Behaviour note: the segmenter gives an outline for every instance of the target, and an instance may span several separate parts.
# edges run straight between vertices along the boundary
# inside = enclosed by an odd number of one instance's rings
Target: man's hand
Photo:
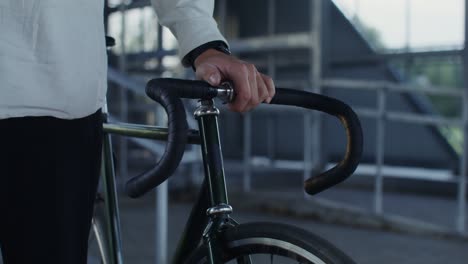
[[[194,63],[196,70],[196,75],[198,79],[202,79],[214,86],[220,85],[222,81],[228,80],[233,83],[236,94],[236,100],[232,103],[228,104],[229,109],[236,112],[245,112],[249,111],[263,102],[270,103],[275,93],[275,88],[273,80],[268,76],[258,72],[255,66],[251,64],[213,49],[209,49],[198,56]]]

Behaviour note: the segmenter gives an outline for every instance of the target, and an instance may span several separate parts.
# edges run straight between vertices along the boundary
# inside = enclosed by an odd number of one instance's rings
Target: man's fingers
[[[248,81],[249,79],[249,87],[251,92],[251,96],[249,101],[245,109],[243,109],[243,113],[249,111],[257,105],[258,105],[259,101],[259,95],[257,79],[257,71],[254,65],[250,64],[248,65],[247,65],[249,72]]]
[[[236,94],[236,98],[234,102],[229,105],[229,108],[234,111],[240,112],[244,112],[248,105],[252,97],[251,90],[249,82],[250,78],[249,75],[250,73],[247,65],[243,64],[237,64],[227,72],[228,74],[227,78],[233,82]]]
[[[268,76],[264,74],[261,74],[262,78],[263,79],[267,89],[269,96],[266,100],[267,103],[270,103],[275,94],[275,86],[274,82],[271,77]]]
[[[269,92],[266,84],[263,78],[261,73],[257,72],[256,76],[257,80],[257,87],[259,96],[258,99],[258,103],[256,104],[259,104],[263,102],[267,102],[267,100],[269,97]]]
[[[221,76],[220,70],[214,65],[207,63],[203,63],[205,64],[200,64],[196,71],[196,75],[197,79],[200,79],[205,81],[209,83],[213,86],[217,86],[220,85],[222,77]]]

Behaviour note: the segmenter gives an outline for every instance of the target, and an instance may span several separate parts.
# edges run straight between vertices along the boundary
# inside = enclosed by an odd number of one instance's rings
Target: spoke
[[[270,264],[273,264],[273,260],[274,256],[272,253],[270,256]]]

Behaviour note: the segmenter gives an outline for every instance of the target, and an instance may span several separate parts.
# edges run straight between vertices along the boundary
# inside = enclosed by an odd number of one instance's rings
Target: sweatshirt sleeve
[[[181,58],[183,57],[196,48],[210,41],[224,41],[227,45],[227,42],[218,29],[217,24],[213,17],[214,5],[214,0],[151,0],[159,19],[159,23],[164,26],[168,27],[175,36],[179,44]]]

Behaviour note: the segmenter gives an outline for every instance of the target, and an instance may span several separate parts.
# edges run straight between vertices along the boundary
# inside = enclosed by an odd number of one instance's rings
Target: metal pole
[[[244,166],[243,181],[243,192],[250,192],[251,190],[252,167],[251,159],[252,157],[252,138],[251,140],[252,135],[251,130],[252,132],[252,114],[249,112],[244,115],[243,120],[243,136],[244,134],[243,143],[244,150],[243,154],[244,160],[243,159]],[[224,3],[224,10],[226,7],[226,3]],[[269,1],[268,4],[272,4]]]
[[[168,245],[167,247],[168,234],[168,181],[165,181],[155,189],[155,198],[156,200],[155,207],[156,205],[155,212],[155,264],[164,263],[168,263]],[[163,43],[164,39],[163,34],[163,28],[158,22],[157,29],[157,51],[161,51],[165,49]],[[158,107],[156,111],[156,125],[162,126],[166,124],[164,123],[165,116],[164,110],[162,107]],[[163,67],[163,57],[161,56],[158,60],[158,66],[161,70]]]
[[[227,13],[227,4],[228,6],[227,0],[219,0],[215,3],[217,3],[217,8],[218,26],[221,33],[226,37]],[[246,150],[245,145],[251,143],[245,143],[244,139],[244,164],[243,185],[243,191],[250,191],[250,176],[251,174],[250,169],[252,168],[248,167],[247,162],[250,160],[246,158]],[[197,185],[203,183],[203,176],[202,172],[201,167],[198,163],[193,163],[191,172],[197,174],[192,176],[192,179],[196,180]],[[245,127],[245,119],[244,121],[244,138],[245,138],[247,134]],[[200,151],[197,151],[199,156],[201,161]],[[198,149],[198,145],[196,148]],[[250,167],[250,161],[249,163]]]
[[[468,154],[468,87],[468,21],[468,0],[465,0],[465,36],[463,56],[464,83],[463,110],[463,124],[462,128],[463,134],[463,150],[461,158],[460,156],[461,164],[461,175],[459,176],[458,189],[458,205],[457,228],[457,232],[464,233],[466,230],[466,185]]]
[[[377,214],[383,214],[383,169],[384,163],[385,141],[385,133],[386,105],[387,87],[383,86],[382,88],[378,90],[378,109],[376,133],[377,133],[376,138],[376,171],[374,191],[374,212]]]
[[[268,32],[269,36],[273,36],[275,33],[276,12],[276,0],[269,0],[268,3],[268,15],[267,13],[268,21]],[[275,79],[276,70],[275,65],[275,58],[273,54],[268,54],[268,72],[269,76],[273,79]]]
[[[144,9],[140,9],[142,10],[139,10],[139,30],[140,32],[139,37],[140,51],[143,52],[145,51],[145,36],[146,31],[145,22]]]
[[[159,185],[156,189],[156,215],[155,213],[156,226],[155,233],[156,231],[155,248],[155,264],[164,263],[168,263],[167,249],[168,229],[168,182],[166,181]]]
[[[275,158],[276,143],[276,137],[275,128],[276,130],[275,122],[275,118],[274,120],[275,115],[276,114],[272,113],[271,114],[267,116],[267,126],[266,124],[267,130],[267,145],[268,143],[267,150],[267,156],[271,163],[272,162],[273,162]]]
[[[313,41],[311,43],[310,51],[311,57],[311,65],[314,65],[310,70],[313,86],[313,91],[320,94],[321,88],[320,89],[321,81],[322,60],[321,56],[322,50],[321,46],[322,42],[322,35],[321,31],[322,27],[322,0],[311,0],[311,3],[315,3],[315,5],[311,4],[313,7],[311,11],[313,15],[310,20],[311,26],[310,33],[313,37]]]
[[[244,128],[243,135],[244,135],[243,142],[243,154],[244,158],[243,162],[244,167],[243,180],[243,191],[248,193],[251,189],[251,183],[252,165],[251,160],[252,156],[251,149],[251,115],[250,113],[246,113],[243,118],[243,124]]]
[[[227,18],[227,1],[225,0],[220,0],[217,2],[218,6],[217,10],[218,16],[218,26],[221,33],[223,33],[223,35],[225,35]]]
[[[244,192],[249,192],[251,189],[252,165],[251,163],[252,153],[252,148],[251,146],[252,142],[251,138],[252,122],[252,113],[246,113],[243,118],[244,128],[243,134],[244,138],[243,145],[244,143],[244,166],[243,189]],[[270,36],[274,34],[274,24],[275,0],[268,0],[268,30]],[[270,54],[268,57],[268,70],[271,77],[274,73],[273,71],[274,65],[271,64],[274,63],[273,58]],[[270,126],[268,126],[268,136],[267,134],[268,139],[271,139]],[[224,4],[223,8],[226,9],[226,5],[225,1],[220,1]],[[271,150],[269,147],[269,153]],[[225,20],[222,21],[225,22]]]
[[[462,127],[463,135],[463,150],[460,158],[460,162],[461,172],[459,176],[458,183],[458,190],[457,194],[458,206],[458,212],[456,224],[457,231],[460,233],[464,233],[466,229],[466,223],[465,225],[466,217],[466,190],[467,178],[468,146],[468,91],[465,87],[465,93],[463,99],[463,123]]]
[[[312,90],[315,94],[321,92],[320,86],[321,82],[321,68],[322,64],[321,55],[321,37],[322,15],[322,0],[310,0],[310,33],[312,37],[311,45],[309,50],[310,58],[310,64],[309,81],[312,86]],[[303,178],[305,180],[311,177],[313,169],[318,170],[321,163],[321,122],[318,113],[311,114],[310,112],[305,112],[304,117],[304,167]],[[310,197],[305,193],[304,193],[305,197]],[[311,119],[313,116],[313,123]]]
[[[121,32],[120,39],[121,49],[121,53],[119,57],[119,65],[120,71],[124,73],[126,70],[126,46],[125,42],[126,38],[126,12],[127,6],[125,0],[122,0],[120,5],[121,21]],[[120,147],[119,156],[120,160],[119,164],[119,168],[120,176],[124,178],[128,176],[128,143],[125,137],[120,137],[119,142]],[[122,122],[126,122],[128,118],[128,104],[127,91],[126,87],[121,87],[119,94],[120,111],[119,112],[120,118]]]
[[[155,197],[156,201],[155,206],[156,206],[155,211],[155,264],[164,263],[168,263],[167,243],[168,235],[168,181],[166,181],[161,184],[155,189]],[[161,121],[164,119],[164,111],[162,107],[158,107],[156,111],[156,125],[162,125],[166,122]]]
[[[407,52],[409,52],[411,44],[411,5],[410,0],[406,0],[405,5],[405,47]]]
[[[203,176],[200,164],[201,158],[199,154],[198,153],[200,153],[200,150],[198,146],[192,146],[191,152],[197,154],[193,154],[196,155],[198,157],[197,161],[193,161],[189,166],[190,173],[191,177],[190,176],[191,184],[194,186],[200,186],[203,180]]]
[[[267,115],[267,155],[271,162],[274,160],[275,154],[275,122],[273,115]],[[276,0],[269,0],[268,5],[268,32],[269,36],[273,36],[275,33],[276,9]],[[268,59],[268,74],[274,81],[276,73],[276,65],[275,58],[273,54],[268,54],[267,61]]]
[[[163,43],[163,28],[158,22],[157,29],[157,46],[156,48],[157,52],[161,52],[161,54],[165,54],[162,52],[164,50]],[[157,67],[160,69],[164,68],[163,67],[163,64],[162,66],[164,56],[160,56],[158,59],[158,63]]]
[[[411,48],[411,0],[406,0],[405,7],[405,43],[405,48],[407,53],[409,53]],[[409,82],[410,75],[411,73],[412,59],[410,58],[406,58],[404,62],[406,83],[407,82]]]

